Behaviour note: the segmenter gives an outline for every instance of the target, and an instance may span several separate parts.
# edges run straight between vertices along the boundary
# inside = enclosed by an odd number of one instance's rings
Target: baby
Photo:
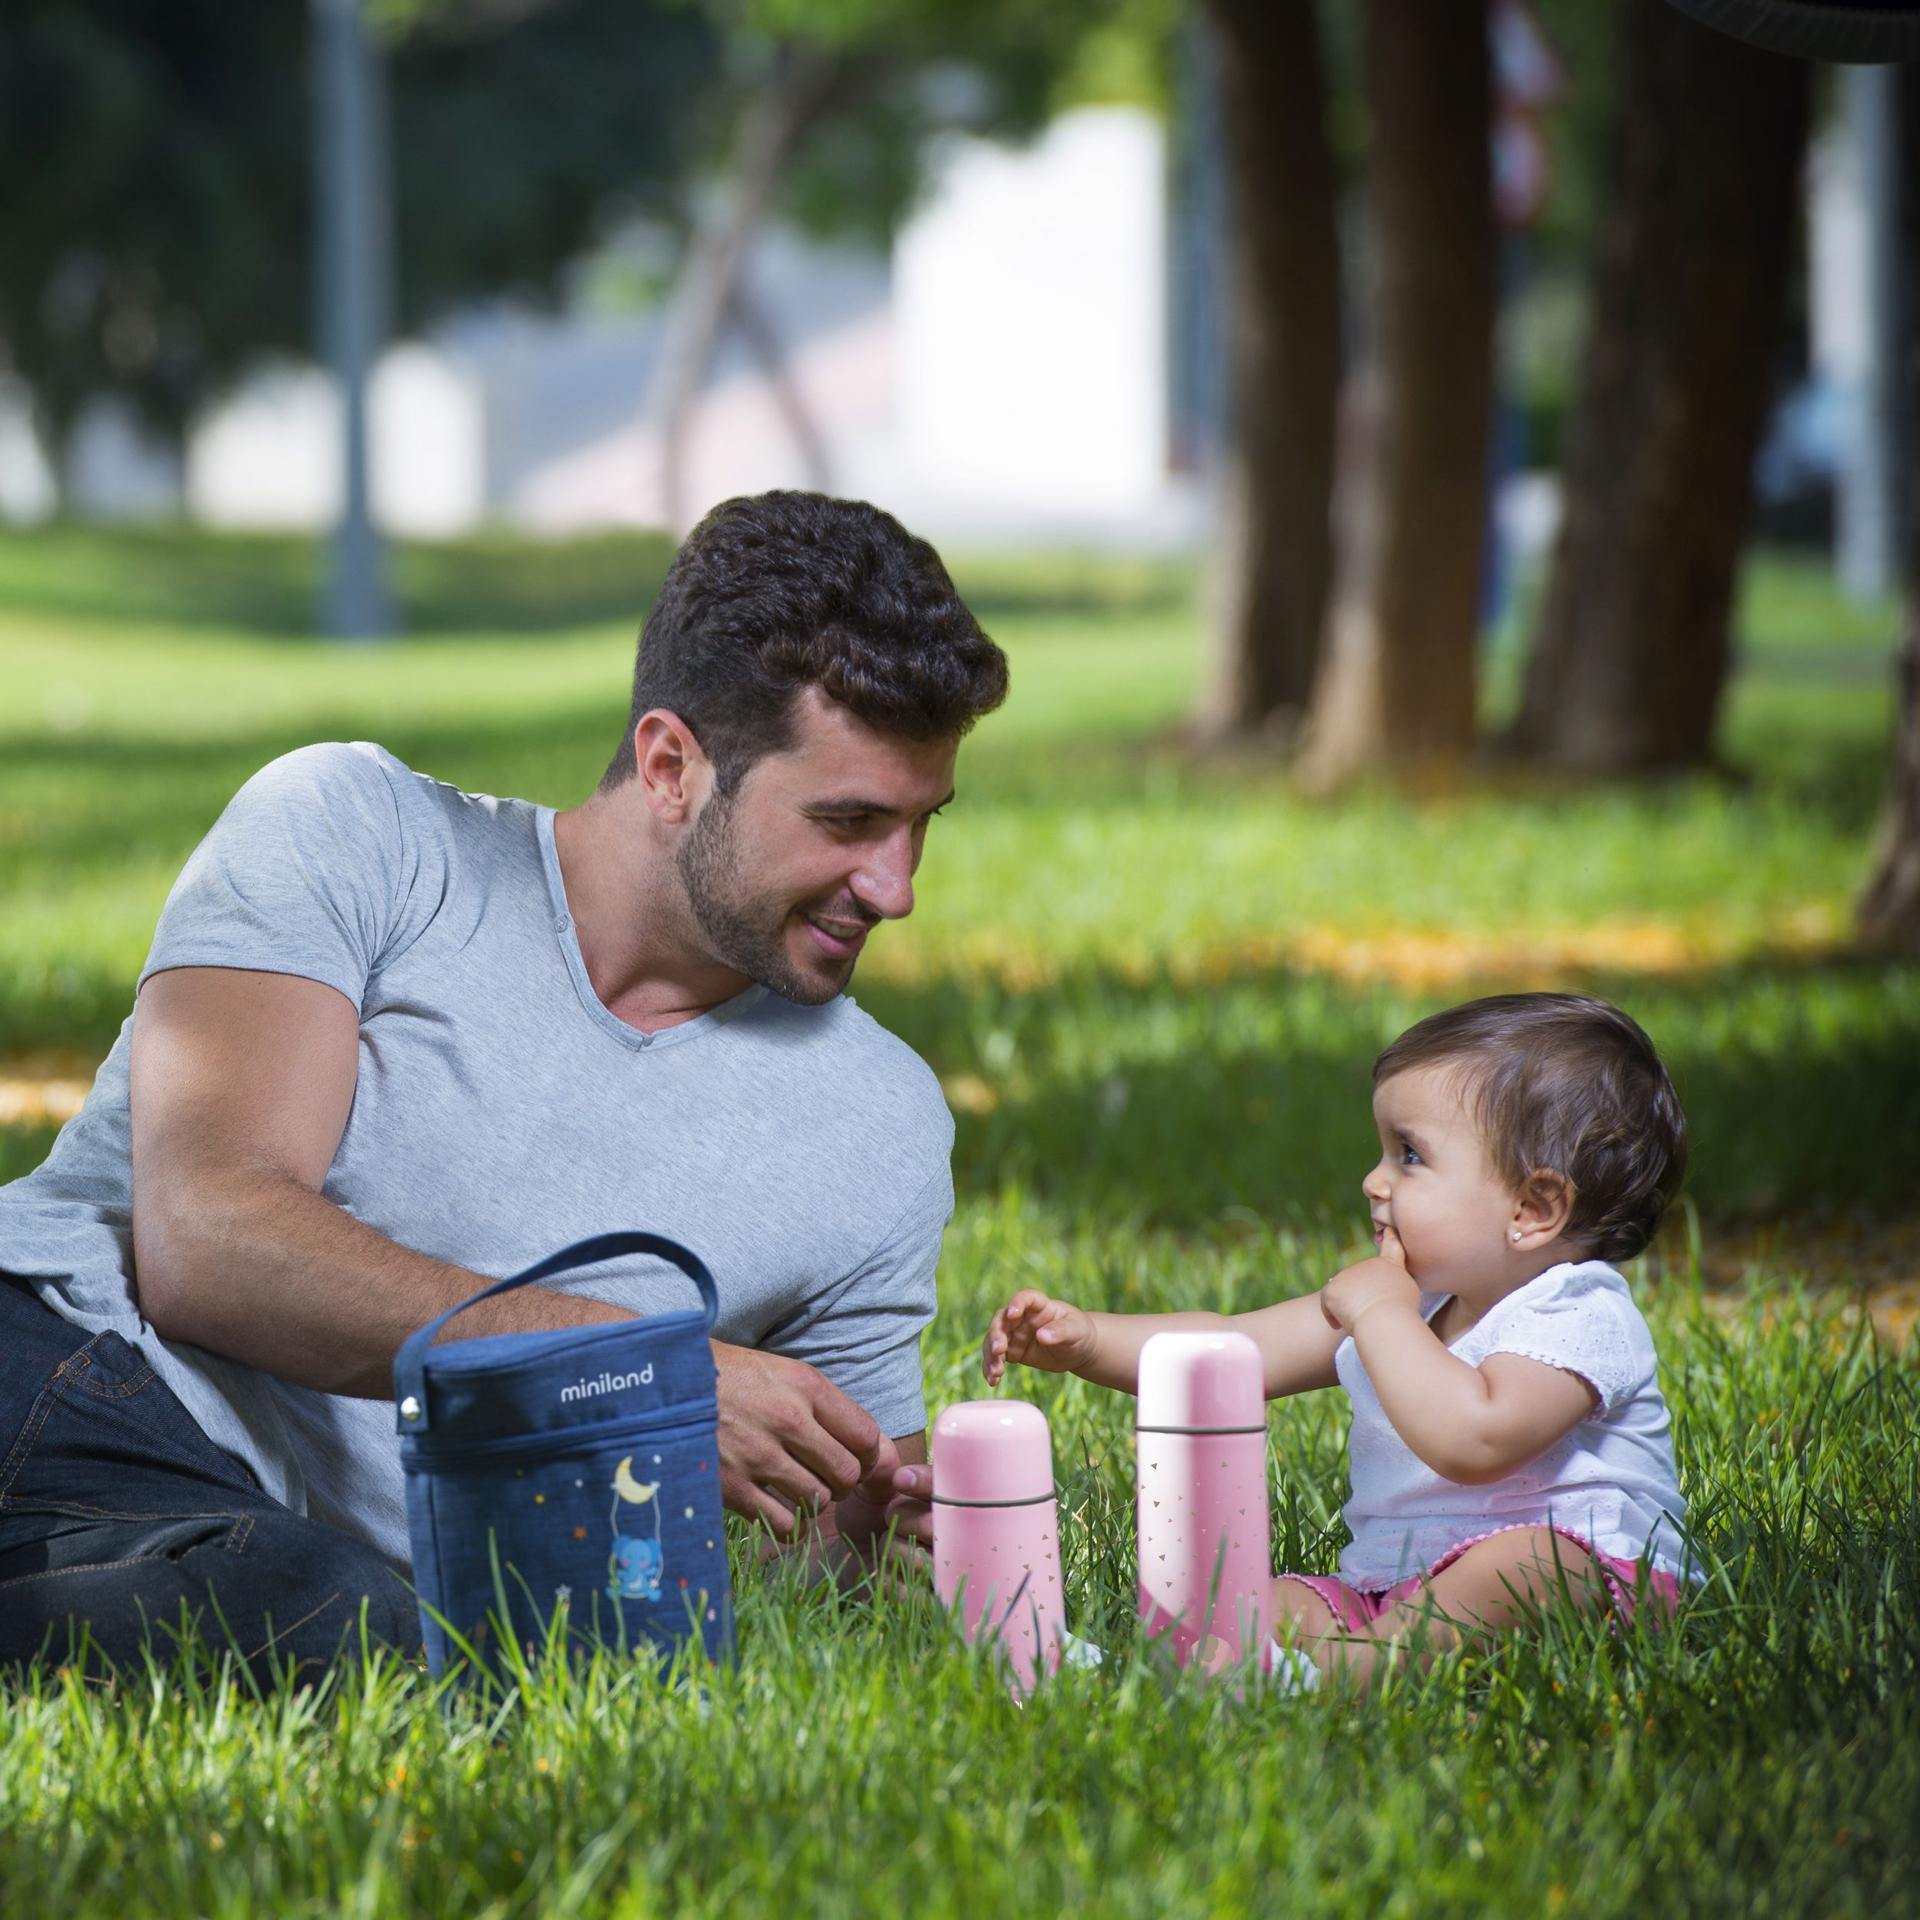
[[[993,1316],[982,1351],[987,1380],[998,1383],[1009,1360],[1133,1392],[1144,1341],[1166,1328],[1235,1328],[1261,1349],[1268,1398],[1340,1384],[1351,1397],[1349,1532],[1338,1576],[1282,1573],[1272,1585],[1270,1619],[1291,1648],[1271,1650],[1274,1664],[1307,1686],[1332,1673],[1365,1685],[1384,1661],[1516,1626],[1555,1592],[1593,1609],[1670,1608],[1689,1569],[1670,1428],[1649,1331],[1616,1266],[1644,1249],[1685,1174],[1687,1129],[1678,1098],[1649,1038],[1627,1014],[1597,999],[1555,993],[1488,997],[1429,1017],[1398,1037],[1375,1061],[1373,1110],[1382,1156],[1363,1181],[1378,1254],[1338,1273],[1317,1293],[1239,1314],[1111,1315],[1024,1288]]]

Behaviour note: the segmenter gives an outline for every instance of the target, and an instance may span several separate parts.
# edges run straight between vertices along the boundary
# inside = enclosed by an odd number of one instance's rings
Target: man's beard
[[[715,957],[726,966],[800,1005],[821,1005],[839,995],[852,975],[851,964],[836,978],[807,973],[794,966],[785,941],[790,905],[772,895],[755,896],[743,888],[734,827],[732,797],[713,792],[677,851],[676,864],[692,912]]]

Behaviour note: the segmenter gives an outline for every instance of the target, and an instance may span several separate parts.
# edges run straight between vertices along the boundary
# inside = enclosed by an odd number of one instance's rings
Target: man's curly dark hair
[[[957,738],[1004,699],[1008,682],[1007,659],[966,608],[934,549],[871,504],[798,491],[774,491],[725,501],[703,517],[680,548],[641,631],[626,732],[600,784],[605,790],[635,774],[633,730],[650,709],[668,709],[689,727],[714,765],[719,794],[731,794],[754,762],[791,744],[793,698],[813,685],[876,730],[916,741]]]

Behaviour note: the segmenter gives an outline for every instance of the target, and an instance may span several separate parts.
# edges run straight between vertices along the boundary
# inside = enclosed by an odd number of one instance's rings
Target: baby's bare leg
[[[1356,1649],[1371,1658],[1367,1627],[1349,1625],[1316,1590],[1295,1579],[1278,1577],[1271,1584],[1269,1606],[1270,1629],[1274,1640],[1305,1652],[1324,1674],[1342,1670]]]
[[[1269,1617],[1274,1638],[1304,1646],[1341,1629],[1326,1601],[1312,1588],[1295,1579],[1280,1577],[1272,1581],[1270,1590]]]
[[[1287,1645],[1309,1648],[1322,1636],[1341,1630],[1329,1606],[1314,1590],[1295,1580],[1282,1577],[1270,1582],[1269,1631],[1273,1638]],[[1234,1663],[1230,1643],[1218,1636],[1209,1636],[1200,1642],[1194,1653],[1194,1663],[1209,1673],[1221,1673]]]
[[[1477,1543],[1411,1595],[1388,1608],[1362,1631],[1321,1641],[1312,1651],[1324,1670],[1364,1689],[1390,1666],[1412,1660],[1420,1664],[1473,1638],[1488,1638],[1522,1624],[1562,1593],[1584,1612],[1606,1607],[1609,1596],[1600,1570],[1586,1549],[1547,1528],[1514,1528]]]

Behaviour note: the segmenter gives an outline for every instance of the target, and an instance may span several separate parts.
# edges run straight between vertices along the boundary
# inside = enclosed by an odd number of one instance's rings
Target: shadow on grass
[[[1379,1046],[1405,1023],[1472,990],[1417,995],[1288,969],[1257,970],[1207,987],[1086,968],[1030,994],[958,977],[908,987],[861,982],[857,998],[941,1073],[956,1107],[955,1181],[964,1200],[1021,1192],[1069,1217],[1182,1231],[1235,1216],[1359,1233],[1359,1181],[1378,1153],[1370,1115],[1370,1067]],[[1914,1213],[1913,1148],[1920,1135],[1920,968],[1843,958],[1715,969],[1692,977],[1590,977],[1573,982],[1629,1007],[1661,1044],[1689,1114],[1693,1145],[1692,1197],[1707,1220],[1726,1225],[1783,1218],[1897,1219]],[[127,1012],[131,980],[70,981],[57,1006],[62,1031],[46,1031],[55,1008],[36,998],[0,1006],[0,1037],[9,1047],[75,1037],[76,1023],[103,1049]],[[0,1178],[15,1178],[44,1157],[52,1132],[0,1132]]]
[[[1084,970],[1028,996],[958,980],[900,990],[880,983],[859,990],[862,1003],[934,1064],[957,1094],[955,1173],[962,1194],[987,1195],[1014,1185],[1067,1212],[1182,1229],[1242,1209],[1263,1219],[1359,1225],[1359,1182],[1379,1152],[1370,1114],[1371,1059],[1390,1036],[1423,1013],[1501,986],[1499,981],[1412,996],[1388,983],[1361,987],[1303,971],[1271,968],[1205,987]],[[1915,1210],[1912,1156],[1920,1131],[1920,973],[1910,964],[1845,956],[1717,968],[1686,977],[1590,975],[1563,983],[1627,1006],[1660,1044],[1689,1115],[1693,1154],[1689,1193],[1708,1219],[1729,1224],[1784,1215],[1906,1217]]]

